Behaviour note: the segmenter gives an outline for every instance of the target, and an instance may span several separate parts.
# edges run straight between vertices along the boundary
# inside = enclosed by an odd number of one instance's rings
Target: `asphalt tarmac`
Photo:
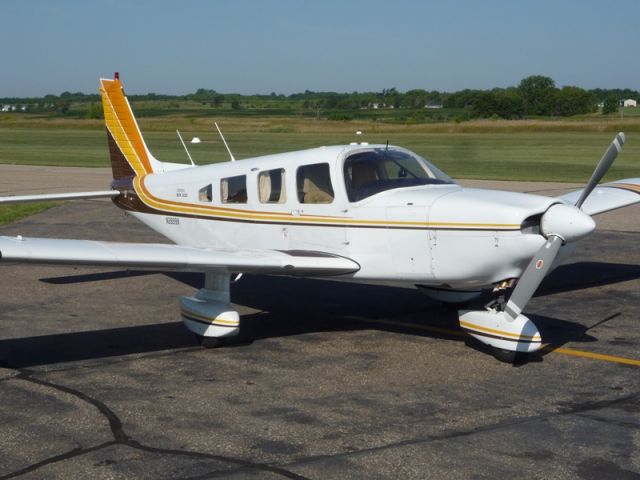
[[[185,479],[231,478],[364,479],[464,479],[525,478],[640,479],[640,326],[636,313],[640,304],[640,212],[636,206],[597,218],[600,230],[583,243],[570,262],[548,277],[526,310],[551,346],[523,366],[500,363],[466,338],[457,325],[456,312],[432,302],[415,290],[247,275],[232,287],[232,300],[243,315],[241,339],[235,346],[204,350],[179,322],[178,295],[192,294],[202,281],[201,275],[50,266],[0,265],[0,478]],[[0,234],[156,242],[162,239],[104,200],[71,202],[0,229]],[[22,184],[17,171],[4,166],[0,170],[0,193],[27,193],[29,185],[42,191],[104,189],[81,178],[108,177],[108,171],[79,169],[75,178],[56,169],[27,170]],[[500,184],[504,189],[556,192],[566,185]]]

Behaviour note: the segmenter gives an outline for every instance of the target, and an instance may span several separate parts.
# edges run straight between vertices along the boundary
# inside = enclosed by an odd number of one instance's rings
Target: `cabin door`
[[[343,195],[336,195],[335,184],[331,177],[329,163],[318,163],[298,167],[296,172],[295,185],[295,190],[297,194],[297,201],[292,210],[293,219],[290,236],[290,246],[292,250],[309,250],[333,253],[344,253],[347,247],[346,227],[344,221],[346,206]]]

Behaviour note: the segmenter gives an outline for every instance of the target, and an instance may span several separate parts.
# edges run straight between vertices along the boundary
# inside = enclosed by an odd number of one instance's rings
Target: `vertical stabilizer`
[[[150,153],[145,143],[129,103],[124,92],[117,72],[114,79],[100,79],[100,91],[103,106],[114,180],[149,174],[159,170],[160,163]]]

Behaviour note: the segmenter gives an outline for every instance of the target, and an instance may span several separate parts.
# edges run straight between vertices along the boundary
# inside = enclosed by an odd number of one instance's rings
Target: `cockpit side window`
[[[455,183],[448,176],[422,158],[403,151],[388,149],[376,149],[354,154],[346,159],[344,165],[344,176],[348,197],[351,202],[356,202],[383,191],[399,188],[431,184]]]

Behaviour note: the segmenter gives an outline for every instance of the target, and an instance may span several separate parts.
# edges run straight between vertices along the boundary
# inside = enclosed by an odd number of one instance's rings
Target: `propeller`
[[[604,176],[613,163],[620,151],[621,151],[625,141],[625,135],[623,132],[619,132],[614,139],[604,154],[593,173],[587,185],[583,190],[575,206],[580,209],[584,202]]]
[[[530,300],[551,267],[556,257],[563,242],[562,238],[556,235],[552,235],[532,259],[523,273],[506,306],[504,311],[511,320],[515,320]]]
[[[596,167],[587,185],[574,206],[563,204],[552,205],[543,215],[541,221],[541,232],[548,239],[534,256],[523,273],[507,303],[504,312],[510,321],[514,321],[520,314],[532,297],[553,264],[562,245],[581,239],[590,234],[595,228],[595,223],[591,217],[583,212],[580,208],[588,197],[605,175],[621,150],[625,140],[624,133],[620,132],[616,136]]]

